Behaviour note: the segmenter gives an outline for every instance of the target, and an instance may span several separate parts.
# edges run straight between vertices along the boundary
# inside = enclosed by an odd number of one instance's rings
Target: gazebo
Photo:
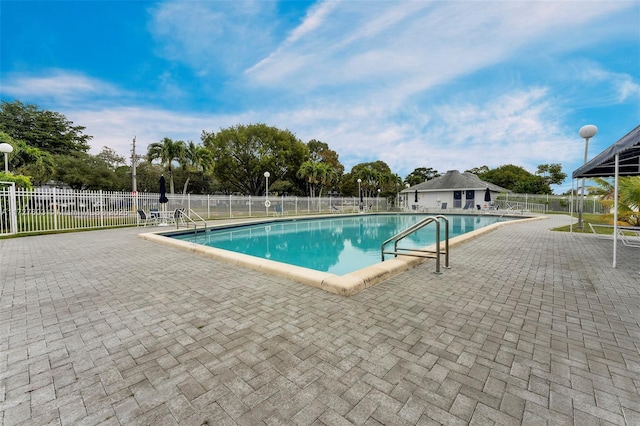
[[[613,252],[613,267],[616,268],[616,263],[618,232],[618,182],[620,176],[636,176],[640,175],[640,125],[634,129],[615,143],[606,149],[587,163],[573,172],[572,177],[574,179],[596,177],[614,177],[614,223]]]

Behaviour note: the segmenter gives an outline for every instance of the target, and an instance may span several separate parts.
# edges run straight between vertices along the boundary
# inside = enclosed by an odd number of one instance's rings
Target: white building
[[[404,208],[410,210],[438,209],[443,210],[459,209],[470,210],[487,210],[493,208],[495,199],[498,194],[512,191],[482,180],[475,175],[467,172],[461,173],[456,170],[451,170],[441,176],[407,188],[401,192]]]

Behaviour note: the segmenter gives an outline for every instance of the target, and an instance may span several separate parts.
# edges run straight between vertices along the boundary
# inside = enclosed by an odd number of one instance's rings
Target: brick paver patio
[[[611,267],[611,241],[585,235],[551,232],[549,228],[569,221],[565,216],[504,227],[452,250],[452,269],[435,276],[432,261],[349,298],[145,241],[135,237],[143,229],[123,229],[0,240],[0,424],[158,425],[165,424],[198,425],[346,425],[511,424],[640,425],[640,249],[619,245],[617,270]]]

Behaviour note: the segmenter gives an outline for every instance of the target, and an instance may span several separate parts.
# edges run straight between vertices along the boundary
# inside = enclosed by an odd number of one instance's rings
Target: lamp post
[[[404,195],[406,195],[405,200],[405,207],[408,211],[409,202],[408,200],[409,198],[409,194],[408,192]],[[405,187],[407,190],[410,186],[410,184],[406,183],[405,186]]]
[[[0,143],[0,150],[4,155],[5,172],[8,173],[8,154],[12,152],[13,150],[13,146],[7,143]]]
[[[598,128],[594,125],[585,125],[579,129],[579,136],[585,139],[584,164],[586,164],[587,160],[589,139],[596,135]],[[578,226],[580,229],[584,229],[583,216],[584,203],[585,191],[585,176],[582,179],[582,189],[581,193],[579,215],[578,222]]]
[[[363,207],[362,205],[362,201],[361,184],[362,180],[359,178],[358,180],[357,178],[358,188],[358,197],[359,209],[361,212]]]
[[[379,211],[379,197],[381,190],[382,189],[377,189],[376,207],[376,211]]]
[[[268,191],[269,193],[268,183],[270,175],[270,174],[267,170],[265,173],[264,171],[265,182],[266,180],[265,189],[265,202],[266,214],[268,217],[268,211],[270,204],[270,202],[268,198]]]

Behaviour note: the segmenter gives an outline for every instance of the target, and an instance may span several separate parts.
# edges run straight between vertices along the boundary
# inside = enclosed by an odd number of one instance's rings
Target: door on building
[[[456,208],[461,208],[462,206],[462,191],[454,191],[453,194],[453,207]]]
[[[465,208],[475,209],[475,191],[473,190],[467,190],[465,196],[466,201],[465,206]]]

